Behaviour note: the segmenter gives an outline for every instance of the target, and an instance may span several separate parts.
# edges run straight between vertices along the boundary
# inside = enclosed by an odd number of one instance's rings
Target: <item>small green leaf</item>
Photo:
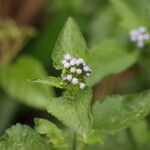
[[[91,124],[92,122],[91,118],[90,107],[92,96],[92,90],[89,88],[84,89],[86,90],[81,90],[77,92],[74,96],[70,96],[64,95],[63,97],[55,98],[50,101],[48,105],[48,112],[50,113],[62,121],[62,122],[75,131],[79,134],[86,138],[86,137],[89,132],[91,128]]]
[[[104,98],[103,102],[96,102],[93,107],[93,111],[94,125],[95,128],[106,130],[115,130],[125,128],[139,120],[147,115],[150,111],[150,92],[149,90],[147,91],[136,94],[124,96],[113,96]]]
[[[68,53],[73,56],[76,57],[81,57],[85,59],[85,60],[89,60],[89,55],[88,50],[85,39],[84,38],[82,35],[78,26],[73,18],[69,17],[64,27],[61,32],[55,45],[55,47],[52,54],[53,62],[55,68],[58,69],[62,69],[62,67],[61,60],[62,60],[64,55]]]
[[[64,88],[63,84],[61,79],[56,77],[51,76],[44,78],[40,78],[31,80],[27,80],[30,82],[37,83],[45,84],[46,85],[55,87],[60,88]]]
[[[47,76],[44,69],[40,62],[33,58],[28,56],[23,56],[25,57],[21,57],[12,65],[6,66],[1,69],[0,76],[0,82],[2,87],[10,96],[27,105],[36,108],[41,109],[45,109],[50,98],[53,96],[52,89],[51,89],[44,85],[30,83],[26,81],[27,79],[32,78]]]
[[[25,125],[18,124],[14,126],[13,126],[9,129],[6,131],[5,135],[0,138],[0,150],[50,150],[50,144],[43,139],[36,131],[31,128]]]
[[[50,142],[57,146],[58,144],[58,147],[61,143],[61,145],[65,143],[64,142],[65,137],[63,132],[55,125],[51,122],[45,119],[39,118],[35,118],[35,130],[39,133],[45,135],[47,135],[48,139],[49,137]]]
[[[102,42],[101,43],[101,44],[94,47],[93,48],[91,51],[91,60],[90,65],[92,69],[92,73],[91,76],[87,81],[89,86],[93,86],[105,77],[112,74],[118,73],[122,71],[123,71],[131,66],[137,61],[138,57],[138,52],[129,52],[120,44],[118,44],[118,42],[114,40],[106,40]]]

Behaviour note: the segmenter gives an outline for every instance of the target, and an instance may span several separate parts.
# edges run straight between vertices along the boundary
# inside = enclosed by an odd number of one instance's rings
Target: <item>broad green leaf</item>
[[[46,85],[55,87],[60,88],[64,88],[63,84],[61,79],[56,77],[50,76],[45,78],[41,78],[30,80],[27,81],[34,83],[38,83],[45,84]]]
[[[86,88],[85,90],[81,90],[76,93],[76,94],[72,96],[64,95],[63,97],[55,98],[50,101],[48,105],[48,112],[55,116],[56,117],[60,120],[66,125],[75,131],[80,135],[82,135],[82,137],[86,138],[86,137],[89,132],[91,128],[91,124],[92,122],[91,118],[90,107],[92,96],[92,92],[90,88]]]
[[[44,85],[31,83],[27,82],[27,79],[46,76],[45,70],[44,69],[40,62],[33,58],[31,57],[25,56],[20,58],[12,65],[6,66],[1,70],[0,75],[0,80],[2,88],[12,97],[25,104],[32,107],[40,109],[45,109],[47,105],[47,103],[52,96],[52,90],[51,90],[46,86]]]
[[[94,129],[95,128],[96,128],[104,130],[115,130],[125,128],[143,118],[150,112],[150,90],[131,95],[123,96],[113,96],[107,97],[103,99],[103,102],[96,102],[93,107]]]
[[[112,9],[112,7],[106,7],[102,10],[101,10],[97,13],[96,14],[92,20],[90,24],[89,32],[90,46],[93,46],[95,44],[99,44],[102,40],[112,37],[114,37],[114,33],[116,33],[116,28],[118,31],[118,26],[116,25],[118,21],[116,18],[115,12]]]
[[[55,47],[52,54],[53,62],[55,68],[58,69],[62,69],[62,65],[61,62],[63,58],[64,55],[68,53],[71,55],[75,57],[81,57],[87,60],[89,59],[89,55],[88,50],[85,39],[84,38],[82,35],[78,26],[73,18],[69,17],[61,32],[55,45]]]
[[[88,81],[88,85],[93,86],[105,77],[112,74],[118,73],[125,70],[131,66],[137,61],[138,57],[138,52],[129,52],[120,44],[117,41],[113,40],[106,40],[102,42],[101,43],[101,44],[96,46],[92,48],[91,53],[91,59],[92,57],[90,64],[92,69],[92,73],[90,78],[88,78],[87,83]]]
[[[141,16],[139,15],[141,14],[135,14],[137,13],[133,11],[130,7],[131,6],[128,6],[126,2],[121,0],[111,0],[112,5],[115,9],[115,10],[117,13],[121,18],[122,19],[121,24],[122,26],[128,29],[136,28],[137,27],[145,24],[145,22]]]
[[[45,119],[39,118],[35,118],[35,130],[39,133],[43,135],[47,135],[48,139],[49,137],[50,142],[54,144],[54,145],[58,145],[58,147],[61,143],[61,145],[64,144],[65,135],[64,134],[62,130],[61,130],[55,125],[51,122]]]
[[[31,128],[25,125],[18,124],[14,126],[13,126],[9,129],[6,131],[5,135],[3,135],[0,139],[0,150],[50,150],[50,144],[43,139],[36,131]]]

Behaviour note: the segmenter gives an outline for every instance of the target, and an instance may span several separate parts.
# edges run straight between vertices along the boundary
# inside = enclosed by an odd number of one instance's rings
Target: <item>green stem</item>
[[[77,139],[77,134],[75,132],[73,135],[72,150],[84,150],[86,145],[86,144],[78,140]]]
[[[74,133],[73,136],[73,141],[72,150],[76,150],[76,133]]]
[[[80,141],[78,141],[77,144],[77,150],[84,150],[86,145],[84,145],[86,144]]]

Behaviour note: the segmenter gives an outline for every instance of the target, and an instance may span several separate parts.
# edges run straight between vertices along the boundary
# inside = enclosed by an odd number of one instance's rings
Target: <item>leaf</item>
[[[46,85],[55,87],[60,88],[64,88],[63,84],[61,79],[56,77],[50,76],[45,78],[41,78],[30,80],[27,81],[34,83],[38,83],[45,84]]]
[[[87,135],[91,128],[91,124],[92,122],[91,118],[90,107],[92,96],[92,92],[90,88],[86,88],[85,90],[81,90],[76,93],[75,95],[71,96],[64,95],[63,97],[55,98],[50,101],[48,105],[48,112],[55,116],[56,117],[60,120],[66,125],[75,131],[80,135],[81,135],[86,138]]]
[[[130,127],[131,132],[133,137],[139,146],[141,144],[146,144],[146,143],[150,146],[149,140],[150,142],[150,135],[149,124],[146,120],[142,119],[144,120],[141,120],[135,124]]]
[[[101,10],[97,13],[96,14],[92,20],[90,24],[89,32],[90,42],[90,46],[94,46],[95,44],[99,44],[102,40],[112,37],[114,38],[114,33],[116,33],[116,28],[118,31],[118,26],[116,24],[118,21],[115,14],[114,10],[112,10],[112,7],[105,7],[105,8]]]
[[[150,112],[150,90],[143,92],[131,95],[123,96],[115,96],[107,97],[103,99],[103,102],[96,102],[93,107],[94,129],[95,128],[97,128],[103,130],[114,130],[121,129],[125,128],[143,118]]]
[[[49,137],[50,142],[54,144],[55,145],[59,146],[61,143],[61,147],[63,143],[64,145],[64,139],[65,137],[63,131],[62,131],[55,125],[51,122],[45,119],[39,118],[35,118],[35,130],[39,133],[45,135],[47,135],[48,139]]]
[[[105,77],[109,75],[121,72],[125,70],[131,66],[137,61],[138,57],[138,52],[129,52],[122,46],[117,41],[113,40],[106,40],[102,42],[101,43],[101,44],[94,47],[93,48],[91,51],[91,59],[92,57],[90,64],[92,71],[91,77],[87,80],[89,86],[93,86]]]
[[[92,129],[89,135],[88,136],[86,143],[88,144],[92,144],[103,143],[103,141],[101,133],[98,129]]]
[[[76,57],[81,57],[85,59],[86,60],[90,59],[89,58],[88,48],[87,47],[86,42],[80,31],[78,26],[73,18],[69,17],[64,27],[61,32],[55,45],[55,47],[52,54],[53,62],[54,67],[57,69],[62,69],[62,67],[61,60],[62,60],[64,55],[68,53],[73,56]]]
[[[128,29],[131,29],[145,24],[145,20],[143,20],[142,16],[140,14],[136,14],[136,12],[135,12],[129,7],[125,1],[119,0],[111,0],[112,5],[115,9],[115,10],[117,13],[121,18],[122,19],[121,24],[122,26]]]
[[[3,150],[50,150],[50,144],[45,141],[36,131],[31,128],[25,125],[18,124],[14,126],[13,126],[9,129],[6,131],[5,135],[0,138],[0,149]]]
[[[14,65],[5,66],[0,73],[0,79],[1,85],[6,92],[12,97],[25,104],[32,107],[40,109],[45,109],[47,105],[47,103],[52,96],[53,94],[51,89],[44,85],[30,83],[26,81],[26,80],[30,78],[41,77],[46,76],[45,70],[44,69],[40,62],[33,58],[31,57],[26,56],[19,58],[16,63],[12,64]]]

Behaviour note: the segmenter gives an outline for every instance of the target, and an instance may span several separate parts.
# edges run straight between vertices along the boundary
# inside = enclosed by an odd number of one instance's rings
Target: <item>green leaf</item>
[[[112,74],[118,73],[125,70],[131,66],[137,61],[138,57],[138,52],[129,52],[120,44],[117,41],[113,40],[106,40],[102,42],[101,43],[101,44],[94,47],[93,48],[91,51],[91,60],[90,65],[92,69],[92,74],[90,78],[88,78],[87,83],[88,81],[88,85],[93,86],[105,77]]]
[[[131,29],[145,24],[145,20],[143,20],[142,16],[139,14],[135,14],[137,13],[133,11],[130,7],[131,6],[128,6],[126,2],[121,0],[111,0],[112,5],[115,9],[115,10],[119,16],[120,16],[122,20],[121,21],[121,25],[124,27],[128,29]]]
[[[93,107],[94,129],[95,128],[96,128],[104,130],[115,130],[125,128],[143,118],[150,112],[150,90],[136,94],[124,96],[115,96],[107,97],[103,99],[103,102],[96,102]]]
[[[13,126],[9,129],[6,131],[5,135],[0,138],[0,150],[50,150],[50,144],[45,141],[36,131],[31,128],[25,125],[18,124],[14,126]]]
[[[35,118],[35,130],[39,133],[45,135],[47,135],[48,139],[49,137],[50,142],[54,144],[54,145],[58,145],[58,147],[61,143],[61,147],[63,143],[64,144],[65,135],[64,135],[63,131],[62,131],[55,125],[51,122],[45,119],[39,118]]]
[[[150,138],[150,133],[149,124],[146,120],[142,119],[144,120],[141,120],[135,124],[130,127],[130,129],[134,139],[136,140],[137,144],[141,145],[139,144],[143,144],[147,143],[150,147],[150,142],[149,144]]]
[[[24,56],[25,57],[20,57],[17,61],[17,62],[12,65],[6,66],[1,70],[0,75],[0,79],[1,85],[6,92],[12,97],[25,104],[32,107],[40,109],[45,109],[47,105],[47,103],[52,96],[53,95],[52,90],[50,90],[47,86],[43,85],[30,83],[26,81],[27,79],[32,78],[47,76],[44,69],[40,62],[33,58],[32,57]]]
[[[64,95],[63,97],[55,98],[50,101],[48,105],[48,112],[55,116],[56,117],[69,127],[75,131],[80,135],[81,135],[86,138],[86,137],[89,132],[91,128],[91,124],[92,122],[91,118],[90,107],[92,96],[92,90],[89,88],[84,89],[86,90],[81,90],[76,93],[76,94],[72,96]]]
[[[103,143],[102,135],[101,134],[100,130],[96,129],[92,129],[89,135],[88,136],[86,143],[88,144],[92,144]]]
[[[62,80],[59,78],[51,76],[45,78],[41,78],[30,80],[27,81],[34,83],[38,83],[45,84],[46,85],[55,87],[60,88],[64,88]]]
[[[115,14],[114,10],[112,10],[112,7],[105,7],[105,8],[101,10],[97,13],[96,14],[92,20],[90,24],[89,34],[90,40],[90,46],[93,46],[95,44],[99,44],[102,40],[112,37],[114,38],[114,33],[116,33],[116,28],[118,31],[118,26],[116,25],[118,21]]]
[[[62,60],[64,55],[68,53],[73,56],[76,57],[81,57],[85,59],[86,60],[90,59],[89,58],[88,48],[87,47],[86,42],[80,31],[78,26],[73,18],[69,17],[64,27],[61,32],[55,45],[55,47],[52,54],[53,62],[55,68],[58,69],[62,69],[62,67],[61,60]]]

